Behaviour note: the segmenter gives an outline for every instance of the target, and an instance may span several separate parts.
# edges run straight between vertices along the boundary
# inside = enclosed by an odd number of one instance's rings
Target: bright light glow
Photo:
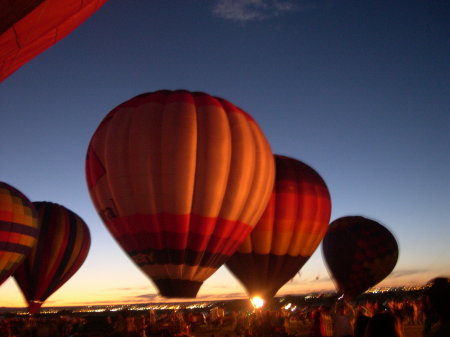
[[[290,308],[292,304],[290,303],[288,303],[284,308],[285,310],[289,310],[289,308]]]
[[[262,308],[264,304],[264,300],[260,297],[258,296],[256,296],[250,299],[250,300],[255,309],[257,309]]]

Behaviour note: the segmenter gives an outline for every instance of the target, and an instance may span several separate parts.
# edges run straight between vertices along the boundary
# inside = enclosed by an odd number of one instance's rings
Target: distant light
[[[263,307],[264,303],[264,301],[261,297],[257,296],[254,297],[250,299],[250,300],[255,309],[259,309]]]
[[[292,304],[290,303],[288,303],[284,308],[285,310],[289,310],[290,307],[291,309]]]

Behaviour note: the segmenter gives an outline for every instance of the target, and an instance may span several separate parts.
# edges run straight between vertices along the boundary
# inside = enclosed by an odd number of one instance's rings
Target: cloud
[[[398,270],[394,271],[389,275],[391,279],[392,278],[398,278],[402,277],[407,276],[418,274],[422,274],[428,270],[422,269],[404,269],[402,270]]]
[[[110,305],[117,305],[118,301],[116,300],[95,300],[97,301],[87,302],[89,301],[84,301],[81,303],[73,305],[74,306],[91,306]]]
[[[123,297],[119,300],[111,301],[97,301],[96,303],[100,305],[103,304],[109,304],[120,303],[124,304],[129,303],[133,304],[140,303],[150,303],[148,302],[157,303],[176,303],[180,302],[180,298],[165,298],[157,294],[149,294],[145,294],[130,296]],[[230,299],[243,298],[247,298],[245,294],[241,292],[241,293],[212,294],[199,295],[195,298],[190,299],[186,299],[181,302],[188,302],[211,301],[226,300]]]
[[[237,22],[244,22],[249,21],[262,20],[281,15],[298,9],[298,1],[290,0],[216,0],[213,10],[213,14],[221,18]]]
[[[142,302],[143,300],[147,301],[164,302],[168,302],[179,301],[179,299],[173,299],[165,298],[157,294],[140,294],[142,295],[128,296],[127,298],[127,302],[131,302],[133,301],[138,302]],[[191,299],[187,299],[186,301],[195,301],[193,302],[204,300],[216,300],[232,298],[241,297],[247,296],[242,292],[238,293],[234,293],[216,294],[209,294],[199,295],[195,298]]]
[[[241,292],[236,292],[236,293],[216,294],[207,294],[198,296],[198,299],[218,299],[216,300],[222,299],[241,298],[246,298],[247,296],[245,293]]]
[[[327,277],[317,277],[313,278],[298,278],[292,279],[285,284],[285,286],[307,286],[311,287],[312,286],[316,286],[319,284],[324,284],[332,282],[331,278]]]
[[[144,294],[140,295],[134,296],[134,298],[141,299],[146,299],[151,300],[158,299],[161,297],[157,294]]]
[[[131,291],[144,290],[148,290],[149,288],[149,286],[145,285],[141,286],[131,287],[127,287],[109,288],[108,291]]]

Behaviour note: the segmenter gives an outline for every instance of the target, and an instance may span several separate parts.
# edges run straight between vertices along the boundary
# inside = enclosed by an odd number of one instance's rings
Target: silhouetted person
[[[353,328],[352,323],[354,316],[354,311],[348,303],[343,302],[338,304],[337,303],[336,313],[334,317],[334,322],[333,337],[353,337]]]
[[[330,307],[320,307],[314,311],[312,318],[312,322],[310,334],[311,337],[333,337],[333,324]]]
[[[376,314],[369,320],[366,330],[365,337],[404,337],[400,321],[395,315],[389,312],[385,312]]]
[[[311,337],[321,337],[321,313],[319,309],[316,309],[312,314],[312,322],[310,334]]]
[[[359,308],[357,316],[355,322],[354,333],[354,337],[363,337],[365,336],[365,332],[369,321],[370,321],[370,316],[366,309],[364,307],[360,307],[362,308]]]
[[[426,316],[425,321],[423,335],[426,337],[450,337],[450,279],[440,277],[433,280],[430,288],[426,291],[424,299],[424,307]]]

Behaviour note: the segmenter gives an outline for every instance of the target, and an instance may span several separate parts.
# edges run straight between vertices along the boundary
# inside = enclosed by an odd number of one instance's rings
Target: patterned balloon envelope
[[[41,228],[38,240],[31,253],[13,275],[29,305],[29,312],[33,314],[39,312],[40,308],[44,301],[72,277],[81,266],[87,257],[91,242],[89,229],[82,219],[76,214],[63,206],[49,202],[34,202]]]
[[[354,298],[381,281],[394,269],[397,261],[399,252],[396,240],[389,230],[375,221],[359,216],[347,216],[335,220],[331,223],[323,241],[323,252],[326,263],[335,281],[339,293],[349,299]]]
[[[261,218],[251,233],[238,250],[226,263],[227,268],[243,283],[250,297],[258,296],[267,300],[273,297],[286,282],[293,278],[317,248],[327,230],[331,213],[331,205],[330,194],[324,181],[316,171],[307,165],[295,159],[279,155],[275,155],[276,170],[274,187],[271,198]]]
[[[88,150],[86,165],[87,182],[93,202],[108,229],[129,256],[154,282],[164,297],[195,297],[202,283],[222,265],[235,251],[257,222],[269,200],[274,178],[274,162],[269,143],[252,117],[228,101],[199,92],[173,91],[166,90],[140,95],[118,106],[106,116],[92,137]]]
[[[0,82],[1,82],[20,67],[33,58],[62,39],[81,24],[102,6],[108,0],[0,0]]]
[[[3,182],[0,182],[0,285],[11,275],[29,253],[36,242],[39,231],[39,226],[35,209],[30,200],[19,191],[13,187]]]

